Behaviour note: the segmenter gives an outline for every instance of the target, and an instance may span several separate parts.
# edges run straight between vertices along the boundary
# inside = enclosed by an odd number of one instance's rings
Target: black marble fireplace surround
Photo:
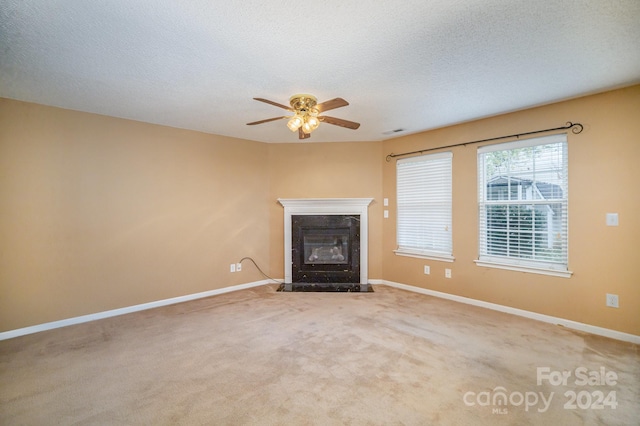
[[[284,207],[284,281],[278,291],[308,291],[373,292],[373,288],[368,281],[368,207],[374,198],[315,198],[293,199],[278,198],[278,202]]]
[[[360,283],[360,217],[356,215],[292,215],[292,283]]]

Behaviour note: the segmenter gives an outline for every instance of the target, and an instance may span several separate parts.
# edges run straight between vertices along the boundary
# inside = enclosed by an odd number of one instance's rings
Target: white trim
[[[213,296],[268,284],[272,280],[263,280],[254,282],[243,284],[187,295],[136,305],[70,318],[17,329],[4,332],[0,332],[0,341],[30,334],[83,323],[107,318],[131,313],[155,308],[189,301]]]
[[[402,249],[392,250],[396,255],[410,257],[426,259],[439,261],[450,262],[454,262],[455,258],[451,255],[445,254],[441,254],[422,252],[415,250]]]
[[[485,260],[474,260],[477,266],[516,271],[522,272],[539,274],[559,277],[566,278],[570,278],[573,273],[572,271],[541,268],[523,265],[521,263],[520,265],[503,263]]]
[[[385,285],[413,292],[463,303],[511,314],[539,321],[567,327],[572,329],[636,344],[640,344],[640,336],[568,320],[506,306],[413,286],[380,279],[371,279],[368,284]],[[209,291],[198,293],[106,311],[12,330],[0,333],[0,341],[35,333],[121,315],[198,299],[269,284],[272,280],[262,280],[255,282],[237,285]]]
[[[334,214],[342,214],[343,210],[348,212],[345,214],[354,214],[367,206],[372,202],[374,198],[316,198],[288,199],[278,198],[277,201],[282,205],[296,210],[296,214],[315,214],[319,211],[323,212],[327,211]]]
[[[278,198],[278,202],[284,206],[284,259],[285,283],[292,284],[292,266],[291,215],[360,215],[360,284],[368,284],[368,207],[374,198],[326,198],[284,199]]]
[[[436,297],[493,310],[527,318],[551,324],[563,326],[567,328],[636,344],[640,344],[640,336],[578,322],[562,318],[555,317],[511,307],[478,300],[456,295],[389,281],[382,279],[382,284],[397,288],[422,294]]]

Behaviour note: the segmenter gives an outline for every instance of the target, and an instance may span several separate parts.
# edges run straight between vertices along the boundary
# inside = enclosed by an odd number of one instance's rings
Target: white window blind
[[[452,260],[451,206],[452,202],[452,160],[453,154],[449,152],[439,153],[397,160],[397,254],[424,257],[432,257],[437,259]]]
[[[479,262],[486,262],[505,266],[509,269],[529,270],[533,272],[544,271],[567,271],[568,257],[568,173],[567,138],[565,134],[561,134],[502,144],[485,146],[478,149],[479,243]]]

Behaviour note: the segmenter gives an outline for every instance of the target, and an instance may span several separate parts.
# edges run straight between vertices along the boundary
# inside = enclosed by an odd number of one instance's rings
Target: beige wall
[[[266,144],[0,99],[0,331],[260,280],[262,276],[248,262],[241,273],[229,274],[229,264],[250,255],[273,277],[283,277],[283,210],[276,198],[374,197],[370,210],[369,277],[431,289],[640,335],[640,281],[634,268],[640,239],[640,193],[634,186],[640,179],[640,168],[635,164],[640,156],[640,86],[633,87],[381,142]],[[473,261],[477,257],[476,146],[454,148],[453,223],[454,263],[448,263],[395,256],[395,161],[383,161],[388,154],[564,125],[569,120],[584,124],[584,133],[569,136],[569,263],[574,275],[568,279],[478,267]],[[607,308],[604,302],[606,292],[620,295],[620,309]],[[605,227],[606,212],[619,212],[620,227]],[[382,219],[382,197],[390,198],[390,219]],[[453,279],[444,279],[444,267],[453,269]],[[431,276],[422,274],[424,264],[431,265]]]
[[[265,265],[270,257],[268,217],[255,212],[266,212],[268,201],[267,144],[258,143],[2,99],[0,103],[0,332],[51,321],[194,293],[262,279],[255,269],[248,266],[241,273],[229,274],[229,264],[250,255]]]
[[[569,267],[574,273],[570,279],[480,267],[476,266],[478,238],[476,183],[476,154],[478,145],[453,148],[453,242],[455,262],[449,263],[397,256],[391,252],[395,247],[395,202],[391,207],[391,217],[383,222],[383,254],[384,276],[387,280],[495,303],[633,334],[640,335],[640,273],[635,268],[638,258],[640,239],[640,190],[636,187],[640,181],[640,167],[636,164],[640,158],[640,86],[632,87],[391,140],[384,141],[384,155],[548,128],[563,126],[567,121],[580,122],[586,127],[580,135],[569,134]],[[383,196],[395,201],[395,160],[384,164]],[[620,227],[605,227],[606,212],[619,212]],[[619,294],[620,309],[605,307],[605,293]],[[452,279],[444,279],[444,268],[452,268]],[[431,275],[423,275],[423,265],[431,265]]]
[[[275,200],[282,198],[375,198],[368,208],[369,228],[369,279],[382,279],[381,249],[382,233],[382,202],[381,198],[382,184],[382,142],[355,142],[346,143],[269,144],[270,205],[271,255],[270,270],[274,277],[284,277],[284,208]]]

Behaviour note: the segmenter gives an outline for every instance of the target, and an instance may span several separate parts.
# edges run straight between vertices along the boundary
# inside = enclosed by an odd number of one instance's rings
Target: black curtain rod
[[[491,138],[486,139],[460,143],[444,146],[396,154],[390,153],[392,154],[387,155],[386,160],[388,162],[393,158],[416,154],[420,154],[431,151],[462,146],[503,139],[511,138],[541,133],[555,131],[571,129],[572,133],[577,134],[581,133],[583,130],[583,125],[579,123],[566,122],[566,126],[562,127],[540,130],[510,135]]]

